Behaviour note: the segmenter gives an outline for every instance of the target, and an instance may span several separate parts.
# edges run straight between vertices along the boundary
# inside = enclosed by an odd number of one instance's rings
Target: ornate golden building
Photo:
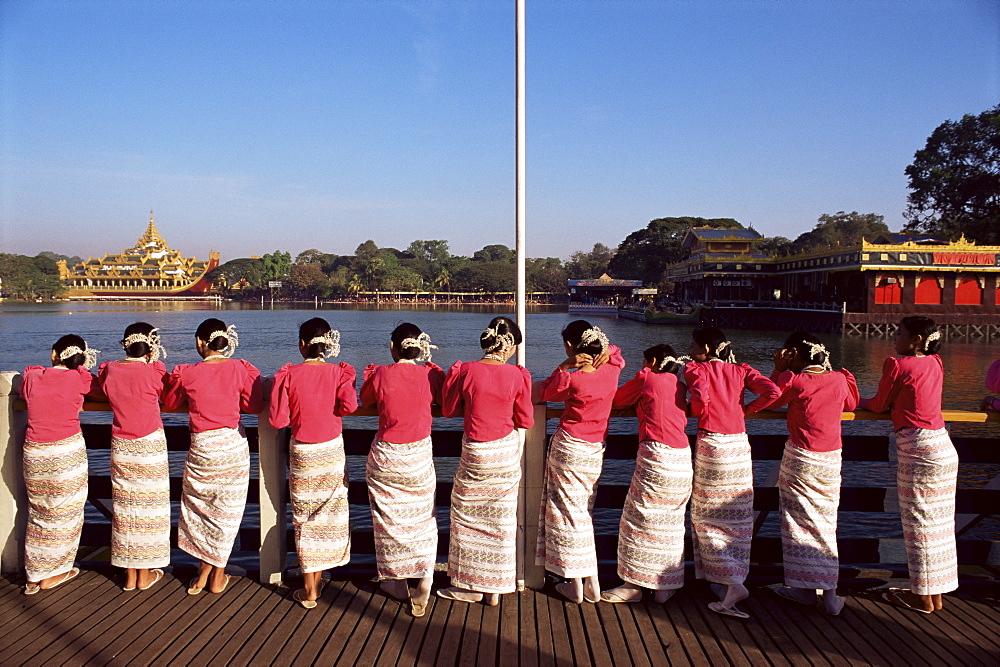
[[[71,268],[62,260],[57,263],[69,297],[152,297],[195,296],[206,293],[211,288],[211,281],[206,279],[206,274],[219,265],[219,252],[211,251],[208,261],[200,261],[193,257],[183,257],[180,252],[169,247],[156,228],[151,210],[148,226],[134,246],[116,254],[107,254],[101,259],[92,258]]]

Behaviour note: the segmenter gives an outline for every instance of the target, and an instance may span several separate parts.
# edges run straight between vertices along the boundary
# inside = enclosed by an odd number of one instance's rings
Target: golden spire
[[[157,230],[154,219],[153,211],[151,209],[147,228],[142,236],[138,240],[135,247],[136,250],[147,249],[157,249],[166,248],[166,243]]]

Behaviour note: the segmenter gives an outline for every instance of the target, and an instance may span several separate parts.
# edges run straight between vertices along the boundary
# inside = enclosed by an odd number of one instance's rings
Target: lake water
[[[21,370],[28,365],[48,365],[51,346],[63,333],[83,335],[89,345],[104,351],[99,360],[122,358],[118,342],[127,324],[144,320],[159,328],[168,352],[167,365],[198,362],[193,333],[203,319],[213,316],[236,325],[241,342],[236,356],[250,361],[265,374],[272,374],[284,363],[301,361],[297,348],[298,324],[318,314],[341,332],[341,360],[361,370],[369,363],[390,363],[388,344],[391,330],[402,321],[412,321],[428,333],[437,347],[433,361],[446,368],[456,360],[479,359],[478,335],[494,315],[512,313],[488,307],[452,307],[420,308],[393,306],[359,308],[323,307],[317,309],[283,305],[231,303],[167,303],[147,304],[99,302],[31,304],[0,303],[0,370]],[[983,382],[988,365],[1000,355],[1000,345],[948,340],[940,352],[945,366],[944,407],[973,410],[986,392]],[[612,342],[622,348],[627,363],[622,383],[641,367],[643,349],[659,343],[671,343],[681,354],[687,351],[692,327],[646,325],[613,317],[587,315],[587,319],[604,330]],[[863,396],[874,394],[884,358],[893,353],[890,339],[823,335],[835,364],[854,372]],[[578,316],[552,310],[528,313],[526,325],[527,365],[536,380],[544,379],[564,357],[559,331]],[[771,355],[787,337],[787,332],[737,331],[727,331],[739,359],[768,375],[772,369]],[[894,465],[871,463],[844,466],[844,486],[894,485]],[[900,534],[898,516],[844,512],[841,523],[869,536],[874,528],[889,536]],[[962,466],[960,485],[975,489],[1000,472],[1000,466],[967,466]],[[629,484],[632,462],[608,460],[601,483]],[[844,434],[888,433],[889,422],[844,422]],[[776,420],[749,420],[749,433],[784,433],[784,423]],[[617,531],[618,511],[599,510],[595,518],[599,532]],[[954,434],[998,436],[996,426],[954,424]],[[364,479],[364,457],[350,457],[349,466],[352,479]],[[436,461],[439,479],[450,479],[456,462],[440,458]],[[613,419],[612,432],[635,432],[634,419]],[[995,521],[986,521],[974,533],[995,539],[998,532]],[[347,418],[345,427],[374,428],[374,418]],[[354,525],[371,524],[366,508],[351,508]],[[760,485],[772,463],[755,465],[755,479]],[[461,429],[460,420],[438,420],[434,427]],[[777,521],[767,520],[761,534],[777,535]],[[172,467],[179,471],[183,461],[183,453],[172,453]],[[91,459],[96,473],[107,466],[99,455]],[[109,415],[84,414],[85,420],[109,420]],[[170,415],[168,421],[186,419]]]

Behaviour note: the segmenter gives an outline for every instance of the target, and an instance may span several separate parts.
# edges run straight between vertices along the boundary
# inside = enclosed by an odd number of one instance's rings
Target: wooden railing
[[[240,551],[258,551],[261,581],[279,583],[288,567],[288,551],[294,548],[293,533],[287,521],[287,430],[277,431],[261,418],[258,427],[246,428],[251,450],[258,457],[255,483],[250,484],[247,506],[259,506],[259,526],[243,525],[238,536]],[[17,397],[18,373],[0,373],[0,455],[3,483],[0,494],[0,565],[5,573],[22,569],[25,504],[21,457],[26,422],[25,403]],[[546,420],[559,418],[563,410],[540,405],[535,407],[536,426],[525,432],[519,519],[519,578],[525,587],[540,588],[544,582],[544,571],[534,563],[534,548],[547,442]],[[1000,541],[961,539],[963,535],[985,517],[1000,513],[1000,474],[980,489],[958,489],[957,501],[960,564],[1000,566]],[[754,461],[773,461],[766,483],[755,488],[755,535],[750,559],[759,567],[781,563],[780,538],[755,536],[770,512],[778,510],[777,473],[786,435],[750,435]],[[906,563],[902,539],[871,537],[839,538],[841,563],[863,565]],[[894,487],[843,487],[840,510],[856,512],[897,512]],[[895,449],[890,437],[848,435],[844,437],[844,465],[854,462],[893,462]],[[1000,464],[1000,438],[953,438],[962,464]],[[89,499],[94,507],[110,518],[110,475],[90,474]],[[374,541],[372,531],[352,530],[352,553],[362,561],[357,567],[373,572]],[[638,445],[637,435],[609,435],[605,459],[634,460]],[[435,430],[432,435],[435,457],[458,457],[461,453],[461,431]],[[345,449],[348,456],[366,456],[375,430],[344,428]],[[622,484],[599,486],[594,508],[622,508],[628,489],[627,479]],[[598,557],[604,574],[613,574],[618,534],[597,534]],[[86,522],[81,541],[83,547],[106,547],[110,542],[110,523]],[[110,424],[84,424],[83,433],[89,449],[110,449]],[[947,410],[942,414],[947,422],[1000,423],[1000,414]],[[165,429],[169,451],[186,451],[189,445],[188,428],[168,425]],[[363,479],[353,479],[349,486],[349,504],[368,506],[367,488]],[[436,505],[442,509],[450,504],[451,480],[438,482]],[[844,420],[886,420],[888,415],[860,411],[842,414]],[[177,501],[181,495],[181,478],[171,477],[171,499]],[[785,419],[782,412],[764,412],[751,415],[751,419]],[[108,403],[87,401],[85,411],[109,411]],[[441,531],[437,553],[448,554],[447,531]],[[632,411],[614,411],[613,418],[633,417]],[[375,410],[359,410],[354,416],[376,416]],[[352,416],[344,421],[349,428]]]

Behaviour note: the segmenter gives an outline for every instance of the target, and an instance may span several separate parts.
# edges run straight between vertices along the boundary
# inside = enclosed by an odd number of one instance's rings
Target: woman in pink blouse
[[[836,595],[839,573],[839,560],[837,542],[837,522],[841,482],[841,412],[855,410],[859,399],[855,378],[848,370],[833,371],[829,353],[819,339],[805,332],[796,332],[789,336],[781,349],[773,354],[774,368],[771,378],[783,392],[771,409],[788,404],[787,419],[788,437],[781,462],[778,483],[785,586],[775,590],[782,597],[811,606],[817,602],[816,590],[822,590],[823,610],[832,615],[838,615],[844,606],[844,599]]]
[[[289,448],[289,482],[296,547],[304,582],[303,589],[293,592],[293,598],[307,609],[316,608],[323,571],[346,564],[350,559],[350,538],[347,467],[342,434],[342,417],[355,411],[358,405],[355,389],[356,371],[346,363],[326,363],[325,359],[340,355],[340,334],[321,318],[312,318],[299,327],[299,350],[304,362],[297,364],[285,364],[275,375],[271,393],[270,424],[276,428],[291,427],[292,435]]]
[[[652,589],[656,603],[665,603],[684,583],[684,540],[686,511],[691,496],[693,468],[686,428],[686,387],[676,375],[682,368],[671,345],[661,344],[645,349],[643,369],[616,391],[613,409],[634,407],[639,421],[639,444],[634,472],[620,521],[617,571],[624,583],[615,588],[602,592],[601,600],[614,603],[638,602],[642,599],[643,589]]]
[[[165,352],[156,329],[146,322],[137,322],[126,327],[121,343],[126,359],[101,363],[98,376],[113,412],[111,451],[112,500],[113,508],[111,551],[111,564],[126,569],[125,591],[146,590],[163,577],[163,568],[169,564],[171,515],[167,444],[161,419],[160,399],[165,389],[166,368],[160,358]]]
[[[575,320],[561,331],[566,358],[538,388],[538,401],[565,401],[565,408],[558,428],[550,440],[545,470],[545,486],[540,510],[536,562],[555,574],[568,580],[555,587],[564,596],[578,604],[584,601],[595,603],[600,599],[595,542],[591,510],[602,468],[608,422],[621,370],[625,364],[618,348],[610,343],[602,331],[585,320]]]
[[[389,348],[394,364],[367,366],[361,392],[361,403],[365,408],[378,407],[379,426],[367,459],[366,472],[373,523],[377,565],[382,590],[394,598],[410,602],[412,616],[419,617],[424,615],[430,594],[438,543],[438,528],[435,514],[436,474],[434,468],[431,435],[432,421],[431,406],[441,401],[441,390],[445,377],[444,370],[430,361],[432,346],[428,335],[412,323],[401,323],[391,334]],[[415,594],[409,592],[407,579],[419,579]]]
[[[709,609],[721,614],[741,618],[749,617],[735,605],[749,594],[743,583],[748,573],[753,523],[753,480],[751,454],[745,426],[744,414],[766,409],[781,393],[775,384],[747,364],[737,363],[731,344],[722,331],[713,327],[692,331],[691,359],[685,368],[685,378],[690,394],[690,415],[698,419],[691,515],[696,578],[708,580],[718,600],[708,604]],[[743,394],[746,389],[759,396],[747,406],[743,407]]]
[[[61,337],[52,347],[51,367],[32,366],[25,369],[20,393],[27,405],[28,424],[23,451],[23,470],[28,502],[28,516],[25,539],[26,596],[56,587],[80,574],[74,563],[80,540],[88,491],[88,473],[86,449],[80,426],[79,413],[86,395],[101,395],[97,379],[91,372],[98,350],[89,349],[81,336],[70,334]]]
[[[178,547],[200,561],[198,575],[189,582],[188,595],[198,595],[207,587],[210,592],[218,594],[224,591],[230,578],[225,571],[244,513],[249,483],[250,461],[248,442],[240,422],[240,412],[258,414],[263,408],[262,386],[259,371],[247,361],[230,358],[239,343],[235,328],[213,317],[199,324],[195,335],[196,349],[203,360],[196,364],[183,364],[175,367],[169,377],[163,402],[168,410],[188,410],[192,443],[186,456],[178,533]]]
[[[464,429],[461,458],[455,473],[451,499],[448,571],[452,586],[436,591],[441,598],[470,603],[483,601],[492,606],[499,604],[499,595],[516,591],[517,537],[517,507],[521,468],[521,438],[516,429],[532,427],[531,376],[525,368],[507,363],[523,339],[518,325],[507,317],[495,317],[480,336],[483,358],[470,362],[454,362],[443,385],[442,411],[445,417],[464,417]]]
[[[875,412],[890,412],[896,435],[897,485],[910,580],[910,590],[890,590],[882,596],[894,605],[924,613],[931,613],[943,607],[942,594],[957,589],[957,557],[955,533],[955,496],[957,485],[958,457],[942,418],[943,364],[937,353],[941,345],[939,328],[929,317],[911,316],[902,319],[893,340],[898,356],[885,359],[882,376],[875,397],[861,400],[860,407]]]

